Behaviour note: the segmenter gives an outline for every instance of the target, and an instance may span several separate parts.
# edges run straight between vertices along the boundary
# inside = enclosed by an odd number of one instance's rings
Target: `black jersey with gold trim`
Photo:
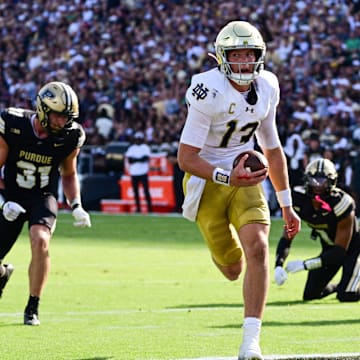
[[[292,195],[294,209],[303,221],[312,229],[312,237],[314,238],[319,237],[323,245],[334,245],[337,226],[339,222],[350,214],[355,208],[355,204],[353,198],[343,190],[337,187],[332,190],[330,195],[323,198],[324,204],[319,210],[314,209],[312,202],[312,196],[307,195],[303,186],[295,186]],[[357,222],[355,220],[354,225],[353,238],[359,237]]]
[[[32,124],[32,118],[36,114],[32,111],[19,108],[9,108],[1,112],[0,119],[0,134],[6,142],[9,147],[9,151],[7,159],[3,169],[5,185],[6,197],[14,201],[35,196],[45,193],[51,193],[57,197],[60,164],[73,150],[82,146],[85,140],[85,134],[81,125],[75,122],[59,136],[49,136],[44,139],[40,139],[35,135]]]

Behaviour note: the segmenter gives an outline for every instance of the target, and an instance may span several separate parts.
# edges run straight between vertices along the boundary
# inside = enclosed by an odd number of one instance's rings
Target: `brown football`
[[[235,168],[238,164],[240,160],[245,154],[249,154],[249,156],[245,162],[245,168],[250,172],[252,172],[260,170],[269,167],[268,162],[265,156],[261,153],[257,151],[253,150],[249,150],[243,152],[236,156],[236,157],[233,162],[233,168]]]

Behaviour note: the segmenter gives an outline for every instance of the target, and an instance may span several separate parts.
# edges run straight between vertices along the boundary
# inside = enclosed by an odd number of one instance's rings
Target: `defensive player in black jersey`
[[[38,311],[39,301],[49,274],[50,267],[49,248],[50,239],[55,229],[58,209],[57,200],[59,175],[61,179],[64,193],[73,210],[74,226],[91,227],[90,215],[81,207],[80,186],[77,173],[77,156],[85,139],[85,135],[81,125],[73,121],[79,114],[78,98],[70,86],[61,82],[50,82],[41,88],[36,98],[36,112],[19,108],[7,108],[0,113],[0,166],[2,170],[0,181],[0,230],[1,237],[0,248],[0,264],[15,243],[27,220],[31,247],[31,259],[28,271],[30,296],[24,312],[24,325],[39,325]],[[13,265],[4,263],[0,268],[0,297],[13,269]]]
[[[287,280],[287,273],[294,273],[304,270],[308,270],[308,275],[303,295],[304,300],[319,299],[336,292],[338,301],[345,302],[358,301],[360,297],[360,238],[357,220],[355,214],[355,202],[349,194],[336,186],[338,176],[334,165],[330,160],[321,158],[310,162],[305,170],[305,179],[304,186],[298,186],[294,188],[293,193],[294,208],[302,220],[306,222],[312,230],[311,235],[312,239],[319,239],[322,250],[318,256],[304,260],[288,261],[284,271],[283,265],[289,253],[291,243],[285,231],[279,241],[276,252],[275,280],[278,285],[282,285]],[[329,283],[342,267],[342,275],[339,283]]]

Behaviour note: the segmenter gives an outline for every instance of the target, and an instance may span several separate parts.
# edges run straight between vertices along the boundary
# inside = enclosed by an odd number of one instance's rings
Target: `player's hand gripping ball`
[[[261,170],[269,167],[268,162],[265,156],[261,153],[257,151],[253,150],[249,150],[243,152],[236,156],[236,157],[233,162],[233,168],[235,168],[238,164],[240,160],[245,154],[249,154],[249,156],[246,160],[244,165],[246,170],[250,172],[253,172]]]

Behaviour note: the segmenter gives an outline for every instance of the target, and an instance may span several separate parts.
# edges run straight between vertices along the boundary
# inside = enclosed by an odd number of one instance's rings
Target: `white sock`
[[[262,321],[260,319],[253,317],[246,317],[245,319],[244,317],[243,328],[243,341],[247,341],[251,339],[256,339],[256,341],[259,341],[261,328]]]
[[[248,327],[252,327],[258,329],[262,328],[261,327],[262,321],[260,319],[253,317],[245,317],[244,319],[243,326],[244,328]]]

